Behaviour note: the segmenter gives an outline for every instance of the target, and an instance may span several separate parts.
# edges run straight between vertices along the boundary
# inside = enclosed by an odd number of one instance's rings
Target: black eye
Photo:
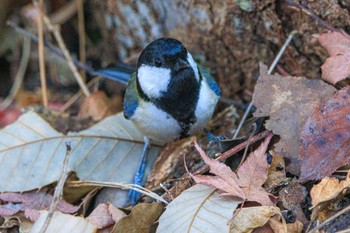
[[[160,58],[156,57],[157,58],[154,58],[153,62],[156,67],[161,67],[162,66],[162,62]]]
[[[183,53],[186,54],[187,54],[187,50],[184,46],[183,48]]]

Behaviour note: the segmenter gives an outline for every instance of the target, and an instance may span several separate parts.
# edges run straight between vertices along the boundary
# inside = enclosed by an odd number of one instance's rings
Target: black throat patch
[[[138,87],[141,96],[145,101],[149,101],[153,102],[156,106],[164,111],[174,118],[179,124],[182,129],[180,137],[181,138],[187,137],[191,125],[197,121],[195,114],[196,109],[200,91],[201,79],[198,81],[195,77],[193,69],[187,69],[180,72],[171,74],[172,77],[166,92],[164,92],[160,98],[151,98],[146,95],[141,89],[138,82]]]

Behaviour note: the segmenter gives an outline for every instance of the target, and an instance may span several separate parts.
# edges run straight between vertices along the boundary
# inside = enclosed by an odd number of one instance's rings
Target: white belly
[[[161,142],[168,142],[176,140],[179,136],[182,130],[177,121],[168,114],[155,106],[153,103],[141,100],[138,107],[133,115],[131,119],[134,123],[138,129],[151,139]]]

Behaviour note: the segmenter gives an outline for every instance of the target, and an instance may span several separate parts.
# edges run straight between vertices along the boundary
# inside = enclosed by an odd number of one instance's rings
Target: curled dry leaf
[[[269,223],[270,227],[271,227],[274,233],[301,233],[303,229],[303,224],[299,221],[297,220],[293,223],[289,223],[287,224],[283,219],[281,222],[280,218],[282,218],[278,215],[276,215],[272,218],[270,218]]]
[[[268,75],[266,65],[260,64],[260,75],[256,85],[253,97],[253,102],[257,109],[253,116],[258,117],[269,117],[265,125],[268,130],[272,130],[274,134],[280,135],[281,139],[275,146],[275,151],[291,161],[290,165],[285,169],[289,172],[298,176],[300,172],[300,161],[298,161],[299,153],[299,141],[301,132],[304,125],[313,108],[323,99],[330,97],[337,89],[320,80],[311,80],[301,77],[282,76],[277,74],[273,75]]]
[[[261,206],[257,207],[252,207],[244,208],[240,210],[235,210],[240,212],[230,221],[230,232],[233,233],[238,232],[245,233],[249,233],[253,231],[253,230],[266,224],[270,219],[272,217],[278,214],[280,214],[280,209],[276,207],[270,206]]]
[[[333,202],[337,201],[339,196],[343,195],[344,190],[350,187],[350,173],[348,173],[346,180],[340,181],[336,178],[334,178],[326,177],[321,180],[321,182],[313,186],[310,192],[310,195],[312,200],[313,210],[312,214],[311,219],[315,219],[319,213],[321,211],[332,202]]]
[[[323,79],[333,84],[333,85],[342,80],[350,76],[350,36],[344,32],[343,33],[335,32],[326,33],[319,35],[318,39],[321,44],[327,51],[330,56],[321,67],[322,71],[322,79]]]
[[[312,180],[321,179],[332,174],[337,169],[342,166],[350,163],[350,91],[350,87],[346,87],[336,92],[330,99],[319,105],[314,109],[303,128],[301,136],[300,159],[302,163],[300,180]]]
[[[226,165],[214,159],[209,158],[195,140],[195,146],[203,159],[210,167],[210,172],[216,176],[199,175],[195,176],[190,174],[197,183],[207,185],[223,191],[223,195],[229,195],[243,200],[259,202],[262,205],[273,205],[273,204],[269,196],[272,195],[268,193],[261,187],[267,179],[267,174],[268,166],[266,156],[266,151],[269,143],[273,135],[271,133],[260,146],[260,147],[250,154],[247,159],[238,170],[236,174]]]

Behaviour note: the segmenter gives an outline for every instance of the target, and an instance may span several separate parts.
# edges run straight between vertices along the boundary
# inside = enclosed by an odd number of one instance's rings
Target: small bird
[[[213,113],[220,96],[220,88],[207,70],[195,62],[192,56],[180,41],[172,38],[163,38],[155,40],[144,49],[139,57],[137,65],[137,70],[132,76],[128,83],[124,99],[124,114],[125,118],[131,120],[140,131],[146,136],[152,140],[163,142],[169,142],[199,133],[205,126],[211,117]]]
[[[163,38],[155,40],[151,43],[143,50],[138,59],[137,68],[136,72],[132,75],[128,83],[124,98],[124,114],[125,118],[131,120],[135,125],[145,136],[151,140],[161,142],[169,142],[199,133],[211,118],[221,93],[220,88],[207,70],[195,62],[192,56],[180,41],[172,38]],[[144,150],[138,171],[135,176],[134,183],[141,185],[142,178],[145,168],[147,149],[150,140],[146,140]],[[134,204],[139,196],[132,190],[129,196]]]

